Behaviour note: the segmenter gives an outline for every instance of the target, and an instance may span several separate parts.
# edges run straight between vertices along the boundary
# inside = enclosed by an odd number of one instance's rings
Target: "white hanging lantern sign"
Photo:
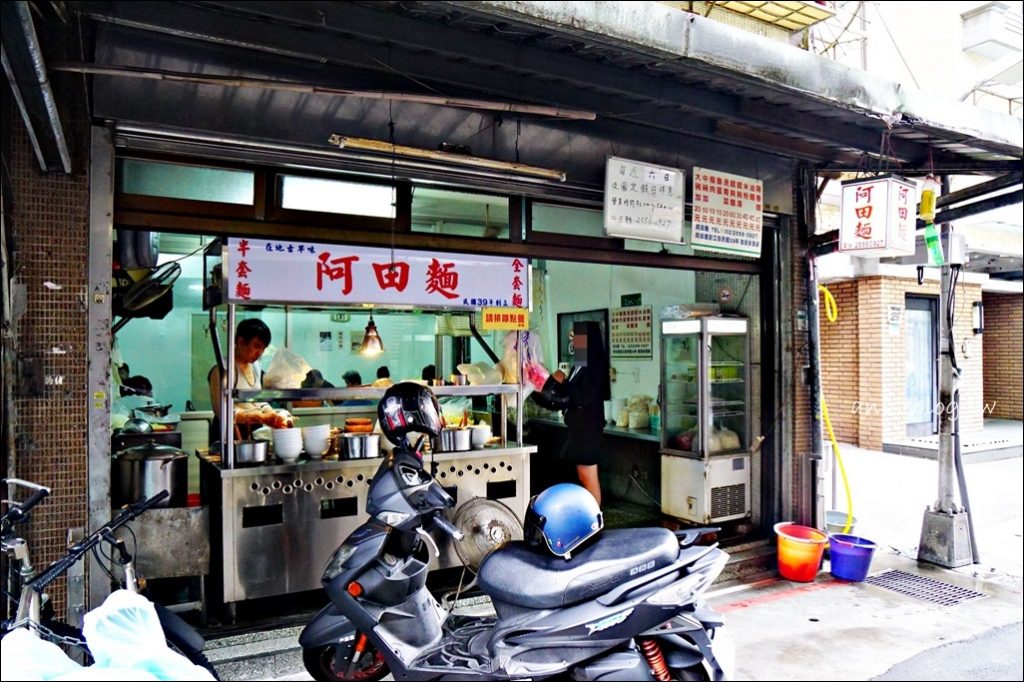
[[[915,238],[917,211],[917,186],[914,182],[895,176],[880,176],[871,178],[847,181],[842,184],[841,218],[839,244],[839,251],[862,256],[890,256],[911,255],[915,254]]]

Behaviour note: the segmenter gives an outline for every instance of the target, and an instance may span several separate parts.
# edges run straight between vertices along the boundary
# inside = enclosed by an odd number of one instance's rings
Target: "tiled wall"
[[[995,294],[985,293],[983,297],[985,322],[983,335],[984,345],[984,400],[986,417],[1020,420],[1024,418],[1022,411],[1022,345],[1022,309],[1024,305],[1024,297],[1020,294]]]
[[[88,482],[87,429],[87,281],[89,193],[87,172],[42,174],[19,113],[12,107],[5,119],[11,122],[12,148],[10,168],[13,190],[11,200],[14,246],[10,261],[15,285],[25,286],[27,305],[17,324],[15,341],[19,357],[40,361],[45,384],[41,395],[31,397],[15,382],[16,445],[10,459],[15,476],[52,487],[52,494],[32,515],[27,534],[34,564],[42,568],[62,554],[68,529],[86,526]],[[50,588],[58,616],[65,613],[65,584],[61,579]],[[74,111],[75,131],[88,136],[88,121]],[[78,158],[75,169],[87,166]]]

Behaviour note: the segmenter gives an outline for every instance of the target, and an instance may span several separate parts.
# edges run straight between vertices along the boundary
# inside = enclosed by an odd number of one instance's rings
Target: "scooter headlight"
[[[329,582],[342,572],[345,563],[357,549],[357,545],[351,545],[345,544],[338,548],[332,555],[328,561],[323,572],[322,577],[322,582]]]
[[[413,515],[409,513],[390,511],[383,511],[376,515],[377,519],[388,526],[397,527],[410,518]]]

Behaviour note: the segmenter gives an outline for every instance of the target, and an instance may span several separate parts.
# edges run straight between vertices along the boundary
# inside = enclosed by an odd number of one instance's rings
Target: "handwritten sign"
[[[610,326],[610,334],[611,358],[652,358],[652,307],[648,305],[617,308],[611,309]]]
[[[604,199],[604,218],[605,234],[609,236],[664,242],[683,243],[683,233],[684,171],[615,157],[607,157]]]
[[[699,250],[757,256],[761,255],[763,192],[763,183],[759,180],[703,168],[695,167],[693,171],[692,204],[693,208],[691,241],[695,250]]]
[[[316,243],[258,239],[230,239],[227,243],[227,257],[224,269],[226,298],[233,303],[380,304],[457,309],[472,309],[494,306],[517,308],[529,308],[529,268],[525,259],[463,254],[452,254]]]
[[[881,176],[876,178],[847,181],[842,184],[839,252],[854,252],[858,255],[912,255],[915,251],[917,188],[913,182],[892,176]]]

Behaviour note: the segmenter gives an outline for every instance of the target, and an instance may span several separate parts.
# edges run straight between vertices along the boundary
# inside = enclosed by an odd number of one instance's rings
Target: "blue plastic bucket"
[[[867,577],[876,543],[857,536],[842,534],[829,535],[830,549],[831,574],[836,578],[843,580],[857,582],[862,581]]]

